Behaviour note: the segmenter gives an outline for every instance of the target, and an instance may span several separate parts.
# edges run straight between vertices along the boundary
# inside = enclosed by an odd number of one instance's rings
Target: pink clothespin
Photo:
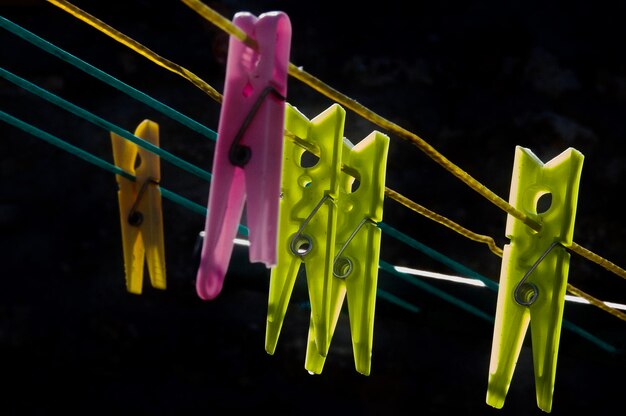
[[[249,232],[249,258],[251,262],[262,262],[269,268],[277,263],[277,236],[284,136],[284,117],[291,35],[291,22],[285,13],[277,11],[264,13],[257,17],[247,12],[237,12],[232,22],[244,31],[248,37],[256,42],[256,48],[251,48],[234,36],[230,37],[223,99],[218,128],[218,135],[213,164],[213,177],[210,189],[204,238],[199,269],[197,274],[196,289],[200,298],[207,300],[214,299],[221,291],[232,253],[233,246],[244,205],[247,199],[246,215]]]

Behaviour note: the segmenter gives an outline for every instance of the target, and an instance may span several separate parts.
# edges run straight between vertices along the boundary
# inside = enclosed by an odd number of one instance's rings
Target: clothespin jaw
[[[111,132],[111,136],[114,160],[116,166],[135,176],[135,182],[116,174],[118,186],[118,199],[120,215],[127,291],[131,293],[142,294],[144,263],[147,262],[152,288],[166,289],[166,277],[161,193],[159,188],[160,176],[160,160],[158,156]],[[151,120],[143,120],[135,130],[135,136],[159,147],[159,125]],[[141,163],[135,168],[138,157]]]
[[[341,151],[345,117],[345,110],[339,105],[334,104],[310,121],[294,107],[287,103],[285,128],[288,133],[284,143],[283,180],[280,210],[278,264],[271,270],[265,347],[267,352],[272,355],[275,350],[295,281],[302,262],[305,266],[313,322],[316,328],[315,342],[320,353],[325,355],[328,349],[330,295],[337,216],[336,200],[339,190],[341,166]],[[302,161],[306,146],[313,153],[320,158],[314,166],[304,167]]]
[[[223,102],[221,108],[217,141],[213,163],[213,176],[209,194],[205,233],[196,283],[197,293],[203,299],[213,299],[221,292],[225,275],[229,264],[238,227],[243,211],[244,203],[247,199],[247,217],[250,244],[249,257],[251,262],[262,262],[268,267],[275,265],[277,260],[277,238],[284,125],[284,114],[291,35],[291,26],[288,16],[282,12],[268,12],[257,17],[247,12],[238,12],[232,22],[244,31],[259,47],[255,50],[234,36],[230,37]]]
[[[511,215],[507,216],[506,235],[512,242],[504,246],[490,364],[486,403],[500,409],[504,404],[518,357],[530,322],[537,403],[539,408],[546,412],[551,411],[559,343],[569,267],[570,255],[566,250],[572,243],[580,179],[584,157],[579,151],[569,148],[544,165],[529,149],[518,146],[516,149],[509,203],[540,224],[540,231],[536,231]],[[542,211],[539,201],[545,195],[551,195],[550,207]]]
[[[354,359],[356,369],[360,374],[370,375],[379,258],[381,239],[381,231],[376,224],[382,220],[389,137],[375,130],[355,146],[344,142],[342,158],[344,162],[344,174],[337,204],[339,208],[331,290],[331,339],[337,324],[345,297],[347,296]],[[311,321],[305,367],[310,373],[321,374],[326,356],[319,353],[314,342],[316,329]]]

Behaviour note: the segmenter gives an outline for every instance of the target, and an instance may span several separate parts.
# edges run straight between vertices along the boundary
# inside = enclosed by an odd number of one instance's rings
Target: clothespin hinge
[[[539,293],[538,287],[534,284],[525,282],[530,275],[538,266],[556,245],[560,245],[565,248],[559,241],[554,241],[544,252],[531,267],[517,285],[514,291],[514,298],[517,303],[523,306],[529,306],[535,302]]]
[[[277,89],[270,85],[268,85],[261,93],[251,108],[239,129],[233,139],[229,152],[229,161],[235,166],[244,167],[249,161],[252,155],[249,146],[241,145],[240,142],[244,134],[264,100],[270,93],[282,101],[286,101],[286,97],[280,94]]]
[[[341,257],[342,253],[365,223],[369,222],[373,224],[377,224],[369,218],[363,218],[361,221],[337,253],[334,260],[333,267],[333,275],[338,278],[343,279],[347,278],[352,271],[353,266],[352,261],[347,257]]]
[[[292,253],[298,256],[303,257],[311,251],[313,247],[313,243],[311,239],[308,235],[302,233],[304,229],[311,219],[320,208],[327,199],[333,199],[329,194],[326,194],[317,204],[308,216],[302,223],[295,235],[291,238],[290,247]]]
[[[128,223],[132,226],[140,226],[143,221],[143,215],[137,208],[145,192],[148,185],[151,184],[159,185],[159,181],[158,181],[153,178],[148,178],[142,185],[138,193],[137,192],[137,197],[132,206],[129,212],[127,219]]]

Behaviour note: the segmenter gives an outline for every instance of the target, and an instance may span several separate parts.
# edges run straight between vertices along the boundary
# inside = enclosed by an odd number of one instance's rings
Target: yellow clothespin
[[[274,353],[289,301],[300,266],[304,261],[311,308],[311,318],[316,328],[315,339],[319,352],[325,356],[329,345],[330,300],[337,217],[336,201],[340,185],[341,155],[345,115],[345,110],[339,105],[334,104],[310,121],[294,107],[286,103],[285,128],[291,137],[285,137],[278,237],[279,242],[277,264],[271,271],[265,347],[269,355]],[[320,158],[314,166],[304,167],[302,161],[306,149]]]
[[[570,255],[566,249],[572,244],[580,178],[584,156],[579,151],[569,148],[544,165],[529,149],[517,146],[516,150],[510,194],[510,204],[540,224],[540,230],[536,231],[511,215],[507,215],[506,234],[512,242],[504,246],[493,338],[486,403],[496,408],[502,409],[530,320],[537,405],[545,412],[551,411],[559,343],[569,267]],[[551,198],[549,208],[542,206],[542,199]]]
[[[348,142],[344,143],[342,157],[346,174],[342,174],[342,183],[337,203],[339,210],[334,258],[333,278],[331,288],[331,339],[336,326],[346,294],[349,315],[355,368],[360,374],[370,375],[373,337],[375,307],[381,237],[381,231],[376,224],[382,220],[387,157],[389,142],[389,137],[379,132],[374,131],[354,147]],[[310,373],[321,374],[325,361],[325,354],[319,353],[314,342],[316,329],[311,320],[305,367]]]
[[[116,179],[119,187],[118,196],[121,224],[127,291],[136,294],[142,294],[144,262],[147,261],[151,284],[155,288],[166,289],[166,280],[161,196],[159,187],[160,175],[160,160],[158,156],[111,132],[114,161],[119,168],[136,176],[135,182],[116,174]],[[143,120],[136,129],[135,136],[147,141],[159,147],[159,125],[151,120]],[[141,164],[135,168],[138,157]]]

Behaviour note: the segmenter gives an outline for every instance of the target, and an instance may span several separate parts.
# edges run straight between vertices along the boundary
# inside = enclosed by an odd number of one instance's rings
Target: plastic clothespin
[[[572,244],[580,178],[584,156],[579,151],[569,148],[544,165],[529,149],[517,146],[515,156],[510,194],[510,204],[540,224],[540,230],[536,231],[511,215],[507,215],[506,234],[512,241],[504,247],[493,337],[486,402],[496,408],[502,408],[530,321],[537,405],[544,412],[551,412],[558,351],[569,268],[570,255],[566,248]],[[549,199],[548,194],[551,198],[549,207],[542,206],[542,199]]]
[[[196,286],[199,297],[206,300],[216,298],[221,291],[232,253],[234,240],[247,198],[247,223],[249,230],[249,258],[251,262],[262,262],[268,267],[275,265],[277,260],[277,236],[284,126],[284,117],[291,35],[291,25],[288,16],[282,12],[267,12],[258,17],[246,12],[237,12],[232,22],[244,31],[258,45],[255,50],[234,36],[230,36],[223,100],[218,128],[218,136],[213,163],[213,176],[208,201],[208,212]]]
[[[334,104],[310,121],[294,107],[286,104],[286,134],[294,136],[293,140],[287,137],[284,144],[283,177],[280,212],[278,264],[271,270],[265,347],[268,354],[274,354],[275,350],[295,281],[302,263],[304,262],[311,309],[311,319],[316,328],[315,339],[318,351],[324,355],[328,351],[331,291],[337,217],[338,210],[336,200],[339,192],[345,111],[341,106]],[[320,158],[314,166],[303,167],[304,149]]]
[[[370,375],[374,324],[374,319],[381,238],[381,231],[376,224],[382,220],[389,137],[379,132],[374,131],[354,147],[349,143],[344,143],[342,156],[344,168],[338,201],[338,215],[333,274],[331,289],[331,338],[337,324],[346,294],[349,315],[355,368],[360,374]],[[315,325],[310,325],[305,367],[310,373],[321,374],[325,361],[325,354],[318,353],[315,342]]]
[[[155,288],[166,289],[166,277],[161,193],[159,188],[160,176],[160,160],[158,156],[111,132],[112,147],[115,165],[136,177],[135,182],[116,174],[118,186],[118,197],[121,225],[127,291],[136,294],[142,294],[143,282],[144,262],[147,262],[151,285]],[[147,141],[155,146],[159,146],[159,125],[151,120],[143,120],[136,129],[135,136]],[[141,163],[136,167],[137,158]]]

